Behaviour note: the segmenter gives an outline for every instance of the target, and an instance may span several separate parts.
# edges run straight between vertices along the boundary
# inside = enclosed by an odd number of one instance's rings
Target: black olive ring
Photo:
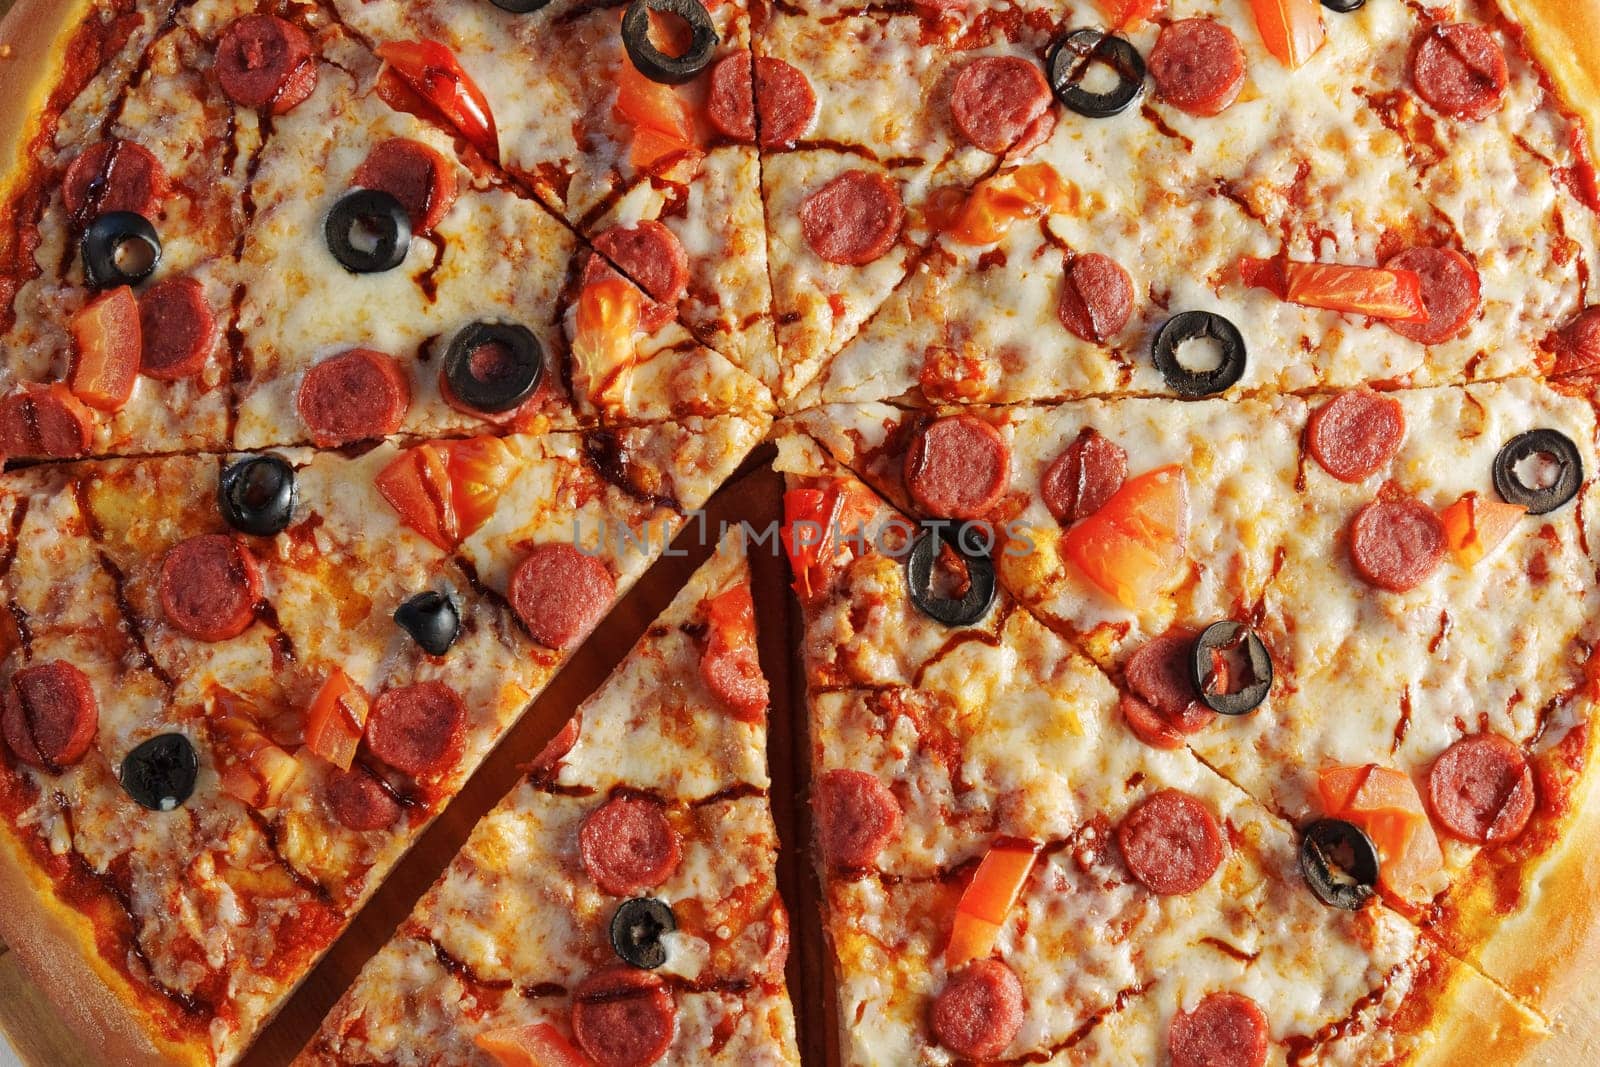
[[[151,222],[140,215],[130,212],[112,212],[97,217],[86,229],[80,244],[86,279],[91,288],[106,289],[124,285],[137,285],[152,275],[162,260],[162,245],[158,234]],[[135,269],[126,269],[123,264],[124,254],[134,245],[142,245],[146,262],[139,263]]]
[[[1321,0],[1322,6],[1337,13],[1346,14],[1359,10],[1365,5],[1366,0]]]
[[[693,79],[710,65],[720,39],[706,9],[699,0],[633,0],[625,12],[621,25],[623,44],[632,63],[647,79],[663,84],[683,84]],[[681,17],[688,25],[692,34],[691,43],[681,56],[670,56],[660,51],[649,38],[650,21],[647,13],[652,10]]]
[[[223,471],[218,486],[218,505],[224,520],[235,529],[254,536],[273,536],[287,528],[292,521],[297,499],[296,471],[289,463],[277,455],[263,454],[246,457],[232,464]]]
[[[324,236],[330,252],[347,271],[354,274],[382,273],[396,268],[404,262],[409,251],[412,229],[408,213],[397,198],[381,190],[355,189],[340,198],[329,212],[324,225]],[[354,236],[361,227],[369,228],[372,238],[370,249],[355,245]]]
[[[1317,898],[1328,906],[1353,911],[1358,910],[1374,896],[1379,876],[1380,859],[1376,846],[1365,832],[1350,822],[1336,819],[1320,819],[1304,829],[1300,844],[1299,863],[1303,875]],[[1330,853],[1341,848],[1349,850],[1350,863],[1342,868],[1330,857]]]
[[[452,600],[445,594],[434,591],[425,591],[409,598],[400,605],[393,614],[394,621],[427,653],[436,657],[445,655],[459,635],[459,614]]]
[[[493,5],[507,12],[515,14],[528,14],[539,10],[548,5],[551,0],[491,0]]]
[[[126,793],[140,805],[152,811],[169,812],[184,804],[193,793],[198,774],[198,758],[192,743],[184,734],[168,733],[150,738],[129,752],[121,763],[121,783]]]
[[[1142,94],[1146,76],[1146,64],[1137,49],[1125,39],[1093,28],[1084,28],[1073,31],[1052,44],[1046,58],[1046,67],[1053,94],[1062,105],[1088,118],[1107,118],[1122,113]],[[1080,86],[1083,76],[1090,64],[1097,61],[1105,63],[1117,74],[1117,85],[1104,93],[1091,92]]]
[[[1152,348],[1154,363],[1171,389],[1184,399],[1197,399],[1218,394],[1235,384],[1243,377],[1247,362],[1247,350],[1242,334],[1232,322],[1221,315],[1204,311],[1186,311],[1170,318],[1157,333]],[[1214,369],[1202,372],[1189,370],[1178,360],[1177,351],[1184,342],[1202,338],[1213,340],[1221,349],[1221,359]]]
[[[1191,678],[1204,703],[1213,710],[1223,715],[1242,715],[1254,711],[1265,701],[1273,682],[1273,663],[1265,644],[1254,630],[1233,620],[1222,620],[1207,627],[1196,641],[1191,657]],[[1218,693],[1209,688],[1213,667],[1213,651],[1235,645],[1241,638],[1254,681],[1249,685],[1234,692]]]
[[[443,361],[443,373],[451,391],[458,400],[477,411],[499,413],[514,409],[538,388],[545,370],[542,348],[534,333],[520,325],[483,322],[475,322],[462,329],[451,342]],[[511,356],[511,365],[502,372],[490,377],[478,377],[473,364],[473,354],[488,345],[501,345]]]
[[[961,627],[973,625],[987,615],[995,600],[997,588],[994,564],[988,553],[981,550],[970,551],[963,538],[947,525],[939,529],[927,528],[913,544],[905,565],[908,590],[913,603],[925,614],[946,626]],[[968,578],[966,594],[959,599],[936,596],[932,590],[934,566],[940,541],[949,546],[964,561]]]
[[[1505,444],[1493,462],[1493,481],[1498,492],[1507,503],[1524,506],[1530,515],[1542,515],[1560,508],[1576,496],[1583,481],[1583,464],[1580,451],[1573,441],[1556,430],[1541,428],[1522,433]],[[1523,483],[1516,470],[1519,464],[1534,455],[1548,455],[1560,469],[1556,479],[1550,486],[1530,487]]]
[[[613,948],[619,957],[632,966],[644,969],[652,969],[662,966],[667,961],[667,949],[663,937],[677,929],[674,913],[666,903],[654,898],[642,897],[627,900],[618,906],[610,924],[609,933]]]

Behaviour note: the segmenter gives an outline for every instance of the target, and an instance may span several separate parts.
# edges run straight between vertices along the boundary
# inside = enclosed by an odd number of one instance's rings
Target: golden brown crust
[[[23,169],[27,149],[47,98],[65,69],[66,52],[72,33],[92,7],[92,0],[19,0],[0,23],[0,100],[7,102],[0,110],[0,144],[8,145],[10,154],[0,159],[0,190],[10,189]]]
[[[1483,1067],[1520,1065],[1550,1034],[1541,1020],[1471,968],[1453,965],[1442,989],[1437,992],[1438,1011],[1428,1028],[1428,1038],[1411,1062],[1413,1067],[1454,1067],[1468,1063]]]
[[[1525,29],[1528,50],[1551,76],[1567,105],[1583,119],[1587,127],[1591,147],[1600,146],[1600,5],[1591,0],[1503,0],[1504,9]]]

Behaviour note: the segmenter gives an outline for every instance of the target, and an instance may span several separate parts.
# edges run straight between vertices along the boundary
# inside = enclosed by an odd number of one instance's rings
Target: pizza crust
[[[1591,0],[1503,0],[1504,9],[1525,29],[1527,48],[1550,75],[1566,104],[1582,118],[1588,129],[1591,150],[1600,155],[1600,7]]]
[[[1512,1065],[1524,1063],[1550,1034],[1549,1029],[1537,1018],[1481,976],[1457,966],[1454,977],[1438,993],[1440,1009],[1430,1024],[1431,1040],[1424,1041],[1410,1067],[1456,1067],[1468,1063],[1483,1065]]]
[[[0,162],[0,190],[10,190],[25,170],[28,149],[41,111],[65,67],[67,47],[73,32],[92,7],[93,0],[18,0],[0,24],[0,81],[0,99],[8,102],[0,111],[0,142],[11,146],[11,155]]]

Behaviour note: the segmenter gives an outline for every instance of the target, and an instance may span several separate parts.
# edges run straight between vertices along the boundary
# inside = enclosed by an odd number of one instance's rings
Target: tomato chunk
[[[307,748],[342,770],[349,770],[364,732],[370,707],[366,693],[350,679],[341,668],[335,666],[317,693],[308,712],[305,739]]]
[[[213,708],[207,721],[215,740],[214,751],[223,790],[249,806],[259,809],[275,806],[299,772],[299,764],[291,755],[273,743],[259,728],[254,707],[242,697],[228,690],[216,690],[213,695]]]
[[[501,438],[485,436],[452,443],[446,446],[451,505],[455,516],[457,540],[463,540],[480,528],[494,513],[502,492],[509,479],[508,466],[512,458],[510,447]]]
[[[131,287],[122,286],[100,295],[74,314],[69,324],[75,349],[68,381],[69,390],[86,405],[104,411],[118,411],[129,401],[139,370],[142,357],[142,334],[137,300]]]
[[[1380,883],[1388,890],[1404,898],[1419,898],[1432,895],[1437,875],[1443,870],[1443,855],[1415,783],[1401,770],[1374,764],[1328,767],[1319,772],[1319,788],[1327,814],[1359,825],[1371,837],[1381,856]]]
[[[1322,46],[1325,36],[1320,0],[1250,0],[1258,29],[1267,50],[1285,66],[1291,69],[1298,69]]]
[[[783,541],[794,578],[793,588],[803,603],[810,603],[827,584],[827,569],[824,564],[828,556],[827,546],[839,508],[839,495],[831,489],[803,488],[785,492]]]
[[[930,223],[956,242],[978,245],[993,243],[1003,238],[1013,223],[1023,218],[1068,212],[1076,208],[1081,198],[1077,187],[1063,179],[1053,166],[1042,162],[1022,166],[984,180],[964,199],[948,194],[934,199],[930,211]]]
[[[592,1061],[548,1022],[519,1027],[505,1027],[480,1033],[474,1037],[474,1043],[494,1058],[501,1067],[595,1067]]]
[[[1003,839],[990,847],[960,899],[946,951],[946,969],[953,971],[974,959],[988,956],[993,950],[995,939],[1024,887],[1036,861],[1039,846],[1031,842]]]
[[[447,46],[432,40],[388,42],[378,46],[377,53],[408,86],[483,155],[492,160],[499,160],[499,140],[495,122],[486,96],[461,65],[458,58]]]
[[[615,117],[633,129],[630,162],[636,169],[653,170],[672,157],[680,156],[697,170],[702,151],[695,138],[694,126],[688,105],[670,86],[650,80],[637,70],[625,54],[620,61],[617,77],[618,96],[613,111]]]
[[[643,299],[638,289],[611,271],[583,285],[578,300],[571,351],[577,372],[573,385],[597,405],[602,405],[606,398],[622,391],[636,356],[636,335],[640,329]]]
[[[1305,306],[1404,322],[1427,322],[1428,313],[1422,301],[1420,277],[1412,270],[1246,257],[1240,261],[1240,275],[1248,286],[1271,290],[1280,300]]]
[[[1526,512],[1524,506],[1488,499],[1475,492],[1469,492],[1439,513],[1444,526],[1447,545],[1460,565],[1469,567],[1475,565],[1506,539]]]
[[[435,446],[428,444],[405,450],[377,475],[375,483],[380,493],[394,509],[404,524],[443,550],[450,551],[459,541],[459,525],[451,497],[450,478],[444,457]]]
[[[1097,0],[1097,5],[1105,15],[1108,26],[1115,31],[1119,31],[1134,28],[1165,8],[1165,0]]]
[[[1069,529],[1062,542],[1066,556],[1088,580],[1125,606],[1135,610],[1172,591],[1187,573],[1188,503],[1187,478],[1182,467],[1171,465],[1155,469],[1128,481],[1096,512]]]

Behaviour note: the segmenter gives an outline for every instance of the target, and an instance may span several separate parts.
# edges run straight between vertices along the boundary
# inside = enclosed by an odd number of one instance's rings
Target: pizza
[[[707,539],[703,504],[737,472],[768,465],[786,484],[781,517],[739,499],[748,528],[705,566],[527,772],[343,997],[302,1058],[311,1063],[619,1064],[800,1060],[815,996],[791,1003],[779,841],[808,851],[824,936],[798,956],[831,962],[842,1061],[1229,1064],[1517,1062],[1544,1037],[1591,955],[1592,716],[1600,691],[1600,569],[1595,563],[1600,315],[1589,284],[1600,245],[1598,14],[1565,0],[912,0],[71,0],[16,0],[0,37],[0,521],[0,932],[100,1061],[234,1063],[555,673],[682,529]],[[809,805],[774,796],[745,547],[787,559],[801,693],[771,693],[772,724],[810,752]]]

